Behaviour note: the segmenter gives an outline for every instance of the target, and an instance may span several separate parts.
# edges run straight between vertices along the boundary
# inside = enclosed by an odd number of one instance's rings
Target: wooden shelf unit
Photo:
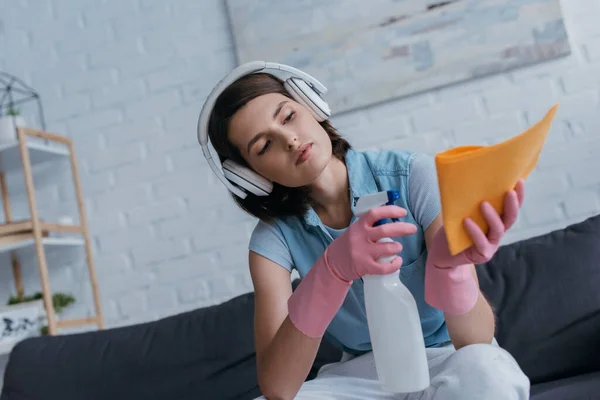
[[[59,328],[75,327],[83,325],[96,324],[99,329],[105,329],[88,226],[73,143],[71,138],[25,127],[17,127],[17,143],[0,146],[0,155],[6,152],[7,156],[2,158],[0,165],[0,189],[5,217],[5,224],[0,226],[0,235],[22,235],[22,239],[10,243],[0,244],[0,252],[10,251],[14,279],[18,298],[25,296],[18,250],[33,247],[37,259],[44,304],[47,315],[49,335],[56,335]],[[84,245],[93,298],[95,313],[93,317],[58,321],[53,305],[46,249],[75,245]],[[80,225],[66,225],[41,221],[39,216],[32,171],[32,164],[44,162],[65,156],[69,157],[77,202]],[[20,221],[13,221],[7,184],[5,175],[7,171],[16,170],[19,166],[24,176],[30,216],[30,220]],[[36,138],[66,146],[66,151],[28,141],[29,138]],[[80,234],[80,238],[48,237],[50,232],[67,232]],[[20,165],[16,164],[17,153],[20,157]]]

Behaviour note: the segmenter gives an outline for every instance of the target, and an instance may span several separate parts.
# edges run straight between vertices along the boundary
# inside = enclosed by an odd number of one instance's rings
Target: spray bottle
[[[398,271],[387,275],[367,275],[363,276],[366,312],[373,353],[378,377],[383,389],[393,393],[404,393],[422,391],[430,385],[430,379],[423,335],[417,306],[412,294],[400,280]],[[355,214],[360,217],[374,207],[393,204],[400,196],[399,190],[388,190],[360,197],[355,202]],[[392,257],[382,257],[379,262],[391,261]],[[382,238],[378,242],[391,242],[392,238]],[[385,219],[377,222],[375,226],[385,223]]]

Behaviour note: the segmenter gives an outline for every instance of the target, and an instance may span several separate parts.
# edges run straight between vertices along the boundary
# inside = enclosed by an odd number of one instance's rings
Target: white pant
[[[430,386],[422,392],[403,394],[386,393],[380,386],[378,381],[372,352],[347,360],[323,366],[315,379],[304,383],[294,399],[301,400],[323,400],[327,399],[344,400],[386,399],[395,400],[425,400],[434,399],[451,400],[455,399],[468,400],[496,400],[529,399],[530,382],[513,357],[506,351],[498,346],[495,339],[492,344],[477,344],[466,346],[456,351],[452,345],[439,348],[426,348],[431,380]],[[256,400],[265,398],[260,396]]]

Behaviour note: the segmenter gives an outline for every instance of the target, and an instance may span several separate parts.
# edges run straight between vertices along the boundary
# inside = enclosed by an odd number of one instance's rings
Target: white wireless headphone
[[[230,85],[243,76],[261,72],[272,74],[284,81],[284,87],[294,100],[303,105],[310,111],[317,121],[322,122],[330,117],[331,111],[328,105],[321,97],[327,92],[326,87],[313,77],[293,67],[272,62],[252,61],[237,67],[219,81],[207,97],[200,114],[197,127],[198,140],[202,148],[204,155],[213,171],[226,187],[237,196],[244,199],[249,192],[257,196],[268,196],[273,188],[272,182],[252,170],[241,165],[229,159],[224,160],[221,172],[209,152],[208,141],[208,126],[212,110],[219,95]],[[273,72],[285,73],[291,76],[284,79]]]

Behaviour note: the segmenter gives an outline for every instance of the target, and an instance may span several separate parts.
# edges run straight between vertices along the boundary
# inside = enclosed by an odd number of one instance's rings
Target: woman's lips
[[[296,165],[300,165],[301,164],[310,158],[312,146],[312,143],[308,143],[303,145],[296,151],[298,152],[298,156],[296,161]]]

